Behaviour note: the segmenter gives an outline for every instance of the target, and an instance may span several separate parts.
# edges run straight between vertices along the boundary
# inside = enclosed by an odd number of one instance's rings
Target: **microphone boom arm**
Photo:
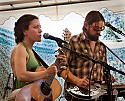
[[[113,55],[117,57],[117,59],[119,59],[124,65],[125,63],[125,62],[118,57],[110,48],[103,43],[103,44]]]
[[[98,63],[106,68],[106,69],[115,71],[123,75],[125,75],[125,73],[121,71],[120,71],[113,67],[107,64],[106,62],[100,61],[95,60],[86,55],[82,54],[81,52],[77,52],[66,47],[62,45],[60,46],[58,47],[60,47],[70,51],[80,56],[82,56],[82,57],[90,60],[94,63]]]
[[[125,37],[125,34],[120,30],[111,25],[109,22],[106,22],[105,25],[106,26],[110,28],[114,31],[120,34]]]

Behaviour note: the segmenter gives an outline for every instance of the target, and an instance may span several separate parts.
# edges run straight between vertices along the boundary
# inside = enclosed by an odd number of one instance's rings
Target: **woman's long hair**
[[[18,43],[23,41],[25,36],[24,37],[24,33],[22,33],[26,30],[28,30],[29,26],[31,21],[35,19],[38,19],[38,17],[34,15],[28,14],[26,14],[22,16],[16,21],[18,22],[15,22],[14,32],[15,40],[15,41],[18,45]]]

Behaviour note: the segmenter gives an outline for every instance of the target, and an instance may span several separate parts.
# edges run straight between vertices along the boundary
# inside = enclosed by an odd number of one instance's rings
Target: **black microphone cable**
[[[89,101],[92,99],[90,99],[91,91],[91,81],[90,83],[91,79],[91,78],[93,70],[95,63],[93,63],[90,73],[89,78],[89,90],[88,88],[89,92]]]
[[[12,88],[8,86],[11,76],[11,74],[12,74],[14,73],[10,73],[8,77],[8,79],[5,87],[4,88],[4,92],[2,98],[5,98],[7,90],[9,89],[10,90]]]

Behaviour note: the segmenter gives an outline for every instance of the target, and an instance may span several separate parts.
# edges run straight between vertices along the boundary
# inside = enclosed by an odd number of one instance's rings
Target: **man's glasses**
[[[95,31],[103,31],[105,28],[105,26],[102,27],[96,26],[89,25],[94,28],[92,29]]]

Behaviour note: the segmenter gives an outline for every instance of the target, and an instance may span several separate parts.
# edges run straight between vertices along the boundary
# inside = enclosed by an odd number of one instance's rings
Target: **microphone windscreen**
[[[105,26],[110,26],[110,23],[109,22],[105,22]]]
[[[43,36],[46,40],[49,36],[49,34],[48,33],[44,33]]]

